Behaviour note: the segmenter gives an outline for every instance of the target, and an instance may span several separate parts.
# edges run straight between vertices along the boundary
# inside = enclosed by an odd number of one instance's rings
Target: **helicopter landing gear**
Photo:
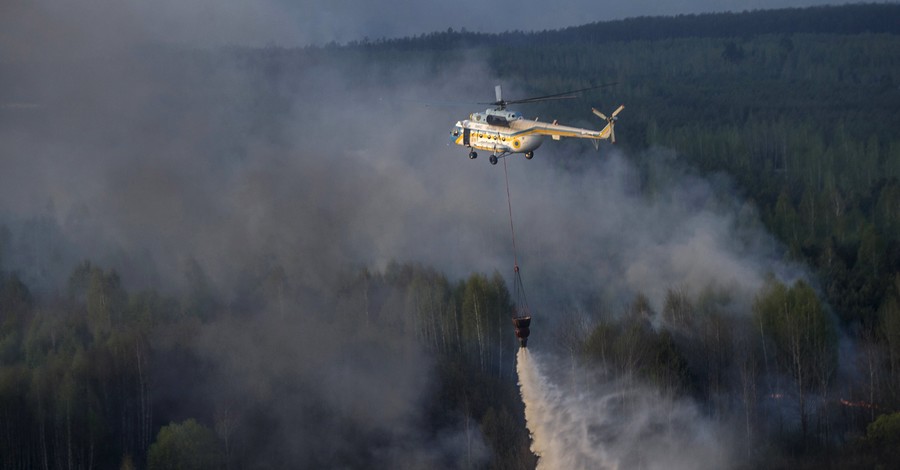
[[[534,155],[533,151],[529,151],[524,154],[525,158],[530,160],[531,159],[535,156]]]
[[[489,157],[489,161],[492,165],[496,165],[498,162],[498,158],[496,155],[492,155]]]
[[[470,151],[469,156],[470,159],[476,159],[477,157],[477,153],[474,151]]]

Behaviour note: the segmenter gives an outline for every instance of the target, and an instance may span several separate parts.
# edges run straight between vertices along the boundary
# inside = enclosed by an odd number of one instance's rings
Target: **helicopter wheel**
[[[492,165],[496,165],[498,163],[498,159],[496,155],[491,155],[489,158],[489,160]]]
[[[524,154],[526,159],[531,159],[535,156],[534,155],[533,151],[529,151]]]
[[[470,159],[474,159],[477,158],[477,153],[474,151],[470,151],[469,156]]]

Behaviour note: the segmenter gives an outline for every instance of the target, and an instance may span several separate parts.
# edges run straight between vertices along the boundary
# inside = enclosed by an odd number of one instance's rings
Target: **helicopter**
[[[525,119],[520,113],[506,109],[509,104],[523,104],[544,101],[575,98],[581,92],[608,86],[613,84],[606,84],[597,86],[555,94],[516,100],[503,100],[501,85],[495,85],[496,101],[481,103],[494,106],[482,112],[476,112],[469,115],[468,119],[457,122],[451,133],[453,143],[469,148],[469,159],[475,159],[478,155],[476,150],[482,150],[491,152],[489,160],[492,165],[496,165],[500,159],[513,154],[521,153],[529,160],[534,157],[534,152],[543,142],[544,136],[550,136],[554,140],[559,140],[563,137],[592,139],[595,148],[599,148],[599,141],[608,139],[615,144],[614,125],[620,112],[624,109],[624,105],[619,106],[609,117],[592,107],[593,113],[608,123],[600,131],[560,125],[555,120],[551,123]]]

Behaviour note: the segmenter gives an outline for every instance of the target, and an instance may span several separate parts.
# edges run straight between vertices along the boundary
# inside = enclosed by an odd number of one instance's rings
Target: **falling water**
[[[517,368],[526,421],[532,440],[531,451],[539,457],[537,469],[726,469],[732,467],[726,430],[719,425],[700,415],[692,403],[667,397],[645,388],[614,381],[579,387],[578,391],[564,384],[555,383],[542,373],[538,358],[525,348],[520,348],[517,358]]]

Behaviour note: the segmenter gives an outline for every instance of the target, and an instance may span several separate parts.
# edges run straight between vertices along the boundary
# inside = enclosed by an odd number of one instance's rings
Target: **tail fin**
[[[624,105],[621,105],[608,117],[595,108],[592,108],[593,113],[599,117],[607,121],[607,125],[600,131],[601,138],[609,138],[613,144],[615,141],[615,134],[614,129],[615,121],[617,121],[617,115],[624,109]],[[595,146],[599,147],[599,141],[595,141]]]

